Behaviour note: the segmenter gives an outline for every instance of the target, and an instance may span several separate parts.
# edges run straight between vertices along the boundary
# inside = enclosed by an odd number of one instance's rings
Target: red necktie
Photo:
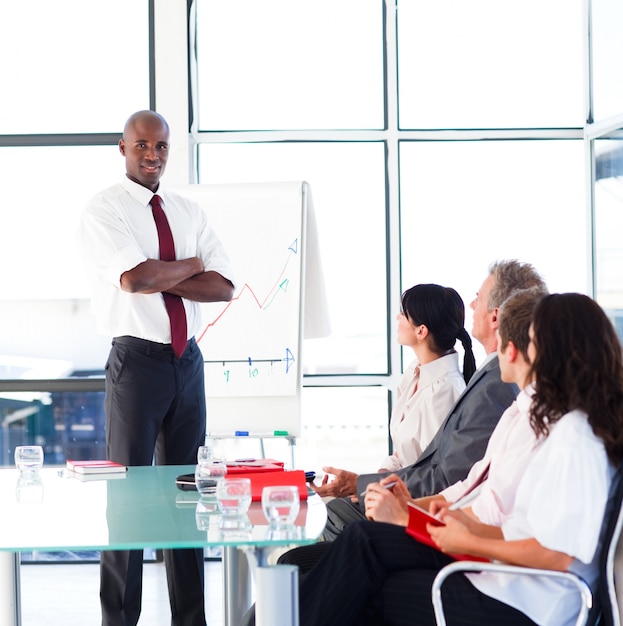
[[[181,297],[163,291],[165,306],[170,320],[171,338],[172,347],[177,356],[181,358],[187,343],[187,325],[185,309]],[[150,201],[158,234],[160,253],[160,259],[164,261],[176,261],[175,251],[172,233],[166,216],[162,208],[161,199],[158,195],[154,195]]]

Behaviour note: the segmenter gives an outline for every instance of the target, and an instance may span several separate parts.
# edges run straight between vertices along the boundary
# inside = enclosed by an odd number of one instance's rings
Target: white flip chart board
[[[301,353],[303,332],[304,275],[307,257],[306,238],[308,184],[299,182],[253,183],[222,185],[189,185],[172,189],[197,203],[206,211],[210,222],[223,242],[234,269],[237,289],[231,302],[202,305],[202,328],[196,337],[204,357],[208,413],[207,429],[210,434],[231,436],[240,431],[259,436],[273,435],[276,430],[295,437],[300,434]]]

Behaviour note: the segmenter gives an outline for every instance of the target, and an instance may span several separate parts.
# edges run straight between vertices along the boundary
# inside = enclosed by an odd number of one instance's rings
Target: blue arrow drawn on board
[[[286,365],[286,374],[288,373],[291,366],[295,361],[295,359],[290,349],[286,348],[286,355],[285,359]]]

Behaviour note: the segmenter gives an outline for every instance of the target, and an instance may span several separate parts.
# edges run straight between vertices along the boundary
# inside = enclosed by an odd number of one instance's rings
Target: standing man
[[[482,457],[491,434],[502,414],[518,394],[517,386],[502,382],[496,350],[499,308],[512,292],[533,287],[545,290],[545,283],[532,265],[514,260],[494,262],[471,306],[473,313],[472,337],[481,343],[488,355],[471,379],[430,444],[414,464],[395,472],[407,485],[413,498],[417,498],[438,493],[453,483],[466,477],[472,465]],[[328,503],[328,519],[324,534],[326,540],[334,540],[348,522],[365,518],[363,497],[357,495],[365,492],[368,484],[377,482],[382,478],[381,474],[358,475],[345,470],[327,467],[325,471],[336,476],[332,482],[326,480],[314,489],[322,496],[337,496]]]
[[[232,270],[226,253],[200,206],[159,187],[169,154],[169,126],[163,117],[152,111],[138,111],[127,120],[118,148],[125,158],[126,176],[121,183],[102,191],[89,201],[80,224],[79,239],[93,284],[93,306],[100,330],[114,338],[106,367],[106,438],[108,459],[130,466],[151,465],[154,459],[158,465],[194,464],[197,450],[205,441],[206,419],[203,358],[194,338],[200,323],[199,302],[231,301],[234,290]],[[102,551],[100,564],[102,620],[104,626],[132,626],[138,623],[141,608],[143,555],[141,551]],[[166,550],[164,554],[173,624],[177,626],[205,626],[203,549]]]

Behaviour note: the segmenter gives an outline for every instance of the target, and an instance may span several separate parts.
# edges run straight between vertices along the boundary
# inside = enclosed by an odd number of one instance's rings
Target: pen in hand
[[[397,481],[394,481],[382,486],[386,488],[386,489],[390,489],[394,487],[397,483]],[[365,496],[367,492],[367,489],[365,490],[359,494],[361,498],[362,497]]]

